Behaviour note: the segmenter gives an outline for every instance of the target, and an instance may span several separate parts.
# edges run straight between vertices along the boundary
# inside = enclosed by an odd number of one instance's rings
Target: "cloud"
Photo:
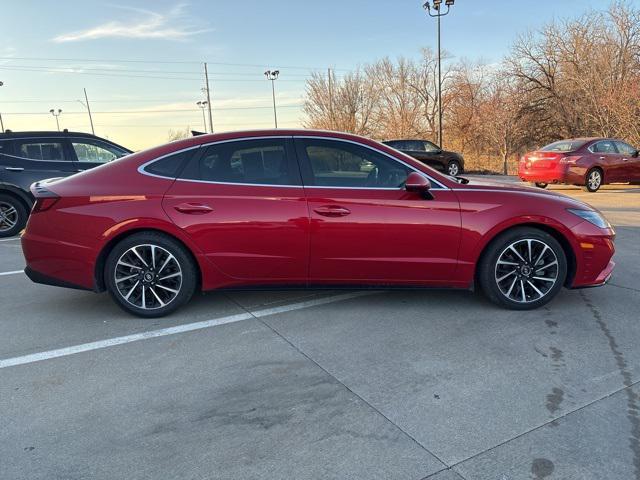
[[[175,6],[167,12],[163,13],[137,8],[121,6],[114,7],[138,14],[136,19],[124,22],[116,20],[105,23],[85,30],[72,32],[59,35],[53,38],[53,41],[59,43],[108,38],[151,39],[178,40],[185,40],[192,36],[211,31],[209,28],[199,29],[190,23],[184,12],[186,5],[181,3]]]

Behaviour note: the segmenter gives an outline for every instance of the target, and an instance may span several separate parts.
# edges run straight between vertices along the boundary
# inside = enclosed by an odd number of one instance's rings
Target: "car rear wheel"
[[[164,316],[174,311],[189,301],[195,291],[197,280],[197,271],[191,256],[181,244],[170,237],[154,232],[141,232],[126,238],[115,246],[108,256],[105,265],[104,277],[108,291],[117,304],[126,311],[135,315],[148,318]]]
[[[0,238],[15,236],[25,227],[28,216],[27,210],[21,202],[12,196],[0,194]]]
[[[544,231],[527,227],[519,227],[506,232],[491,242],[479,263],[479,277],[480,285],[485,294],[492,302],[513,310],[527,310],[537,308],[547,303],[555,297],[564,284],[567,273],[567,263],[565,254],[561,246],[555,238]]]
[[[454,177],[460,174],[461,174],[461,167],[459,162],[455,160],[451,160],[447,165],[446,172],[447,170],[447,174]]]
[[[539,188],[544,189],[548,187],[548,183],[541,182],[537,182],[536,181],[535,186]]]
[[[595,192],[599,189],[602,184],[603,179],[603,175],[602,171],[598,168],[593,168],[587,172],[584,189],[589,192]]]

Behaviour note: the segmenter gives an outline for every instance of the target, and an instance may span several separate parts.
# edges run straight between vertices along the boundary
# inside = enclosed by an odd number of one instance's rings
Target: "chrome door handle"
[[[602,156],[598,158],[601,160],[605,160],[605,158],[606,157]]]
[[[5,167],[5,170],[10,171],[18,172],[23,171],[24,171],[24,168],[20,167]]]
[[[323,206],[314,209],[314,213],[315,212],[320,215],[330,217],[339,217],[348,215],[352,212],[348,209],[343,207],[337,206]]]
[[[175,210],[181,213],[190,214],[194,214],[199,215],[208,213],[213,211],[213,208],[207,205],[195,203],[183,203],[174,206]]]

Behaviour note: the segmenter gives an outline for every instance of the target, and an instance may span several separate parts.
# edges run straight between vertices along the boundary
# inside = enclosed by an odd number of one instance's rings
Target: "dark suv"
[[[33,202],[33,198],[30,191],[30,185],[37,181],[54,177],[65,177],[126,155],[132,151],[110,141],[85,133],[67,132],[8,132],[0,133],[0,237],[14,236],[24,228]]]
[[[452,176],[456,176],[462,174],[464,169],[464,160],[461,154],[443,150],[432,142],[424,140],[390,140],[383,143],[415,158],[423,163],[442,171]]]

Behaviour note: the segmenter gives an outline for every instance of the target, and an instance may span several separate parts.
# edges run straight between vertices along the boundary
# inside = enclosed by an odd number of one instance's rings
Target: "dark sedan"
[[[445,151],[430,141],[424,140],[390,140],[383,143],[402,152],[411,156],[419,161],[446,173],[451,176],[456,176],[462,174],[464,169],[464,161],[463,156],[455,152]]]

